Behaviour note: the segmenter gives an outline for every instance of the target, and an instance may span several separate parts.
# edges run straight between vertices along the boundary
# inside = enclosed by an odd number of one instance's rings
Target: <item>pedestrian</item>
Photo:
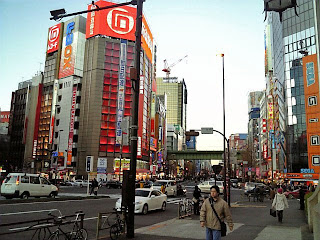
[[[199,207],[201,195],[201,190],[197,187],[199,186],[195,186],[195,189],[193,193],[194,210],[194,212],[195,215],[200,215]]]
[[[219,196],[220,191],[218,186],[212,186],[210,189],[210,197],[206,199],[202,205],[200,213],[200,221],[201,227],[206,227],[206,240],[221,240],[221,224],[225,219],[231,232],[233,229],[233,224],[231,215],[229,207],[227,203],[222,199]]]
[[[93,192],[96,197],[97,195],[98,187],[99,185],[96,179],[94,178],[92,182],[90,194],[90,196]]]
[[[165,184],[162,184],[161,187],[160,191],[164,194],[165,194],[165,189],[166,191],[165,186]]]
[[[270,196],[270,200],[273,200],[275,196],[276,192],[275,194],[275,189],[272,187],[271,187],[269,195]]]
[[[299,193],[300,206],[300,210],[304,210],[305,208],[304,200],[305,194],[305,190],[304,192],[303,186],[300,186]]]
[[[272,208],[273,208],[277,211],[278,221],[278,222],[282,222],[283,216],[283,211],[285,208],[289,208],[288,203],[286,197],[283,193],[283,191],[281,187],[280,189],[279,187],[278,192],[275,197],[272,204]]]

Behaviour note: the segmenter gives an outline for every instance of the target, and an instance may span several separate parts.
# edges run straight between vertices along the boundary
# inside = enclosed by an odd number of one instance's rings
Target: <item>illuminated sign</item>
[[[121,39],[125,39],[135,41],[136,8],[128,6],[124,6],[115,8],[107,9],[101,11],[89,12],[87,18],[86,35],[86,39],[97,35],[103,35],[117,38]],[[142,43],[142,47],[150,61],[152,62],[153,48],[153,37],[148,25],[143,15],[142,24],[141,39]],[[95,3],[99,8],[107,6],[114,5],[114,3],[105,1],[99,1]],[[89,10],[97,8],[93,5],[89,5],[88,8]]]
[[[73,31],[75,27],[75,22],[73,21],[69,23],[68,23],[66,27],[64,40],[63,47],[62,57],[60,65],[59,75],[59,79],[73,74],[74,70],[74,61],[75,61],[74,57],[74,53],[72,44],[74,41],[74,36]]]
[[[9,123],[10,113],[10,111],[2,111],[0,115],[0,123],[5,123],[3,122]]]
[[[61,23],[58,24],[49,28],[48,38],[47,47],[47,53],[49,53],[57,51],[59,48],[59,43],[61,28]]]
[[[127,49],[127,40],[121,39],[120,48],[120,60],[118,76],[118,94],[117,109],[116,138],[116,144],[122,144],[122,133],[121,124],[123,117],[124,108],[125,96],[125,81],[126,69]]]
[[[308,87],[315,83],[315,78],[314,67],[314,63],[312,62],[308,62],[306,65],[306,73],[307,87]]]
[[[314,170],[315,169],[300,169],[300,173],[315,173]]]
[[[67,158],[67,166],[71,166],[72,158],[72,147],[73,143],[74,127],[75,116],[76,104],[76,99],[77,87],[75,86],[73,87],[72,100],[70,118],[70,122],[69,137],[68,141]]]

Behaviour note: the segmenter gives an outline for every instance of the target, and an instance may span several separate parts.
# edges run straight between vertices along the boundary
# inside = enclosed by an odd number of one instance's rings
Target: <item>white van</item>
[[[176,196],[177,194],[177,186],[176,181],[172,180],[158,180],[154,182],[152,188],[157,190],[161,191],[161,186],[164,185],[165,187],[165,193],[169,196]]]
[[[15,197],[19,197],[25,199],[32,197],[40,197],[45,196],[55,198],[58,194],[58,188],[50,183],[47,179],[42,177],[37,174],[19,173],[9,173],[2,183],[1,188],[1,195],[8,199]]]

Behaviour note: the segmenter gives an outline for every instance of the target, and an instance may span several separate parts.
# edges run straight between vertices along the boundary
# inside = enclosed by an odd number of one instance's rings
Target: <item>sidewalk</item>
[[[234,224],[234,230],[230,233],[228,228],[227,236],[222,239],[228,240],[271,240],[275,239],[280,240],[284,240],[288,239],[293,240],[313,240],[313,235],[308,230],[306,219],[303,211],[299,210],[299,201],[295,200],[289,200],[290,208],[285,210],[283,223],[279,224],[276,218],[271,217],[269,214],[269,210],[271,203],[269,199],[264,202],[243,202],[232,204],[231,208]],[[139,228],[135,230],[135,239],[142,240],[152,239],[153,240],[167,240],[205,239],[205,229],[200,227],[199,216],[193,216],[187,219],[172,219],[149,226]]]

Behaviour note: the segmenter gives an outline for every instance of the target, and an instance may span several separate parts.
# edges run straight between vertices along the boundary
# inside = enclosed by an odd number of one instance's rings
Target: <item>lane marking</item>
[[[0,214],[0,216],[4,216],[15,215],[23,214],[32,213],[47,212],[57,211],[60,212],[61,215],[61,213],[60,210],[56,209],[50,209],[48,210],[44,210],[32,211],[20,212],[16,212],[8,213]]]
[[[9,205],[7,206],[23,205],[41,204],[54,203],[59,203],[76,202],[88,200],[95,200],[93,201],[99,200],[103,200],[110,199],[112,198],[100,198],[98,199],[85,199],[73,200],[57,201],[40,202],[23,203],[17,203],[9,204],[11,203],[5,204],[0,204],[0,206],[4,206]]]

